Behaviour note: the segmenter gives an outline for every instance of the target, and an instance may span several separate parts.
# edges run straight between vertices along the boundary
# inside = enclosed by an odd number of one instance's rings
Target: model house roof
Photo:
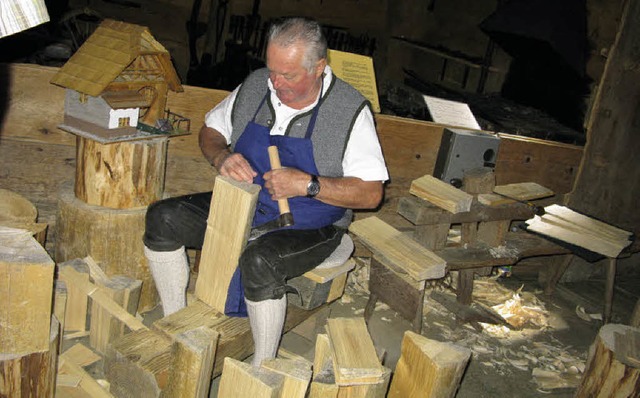
[[[165,81],[171,90],[181,92],[182,88],[179,78],[171,62],[170,54],[151,34],[148,28],[141,26],[113,20],[105,20],[100,25],[52,79],[51,83],[89,95],[96,96],[100,95],[109,84],[117,82],[128,83],[156,83],[160,81]]]

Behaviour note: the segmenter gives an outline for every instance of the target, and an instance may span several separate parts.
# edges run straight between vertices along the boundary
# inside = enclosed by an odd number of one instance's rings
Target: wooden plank
[[[225,358],[224,362],[224,366],[218,390],[218,396],[223,397],[237,397],[268,398],[274,398],[279,397],[284,379],[282,375],[238,361],[232,358]]]
[[[338,276],[350,272],[355,266],[355,260],[350,259],[340,266],[327,268],[315,268],[302,275],[318,283],[324,283],[334,279]]]
[[[553,191],[541,185],[534,182],[522,182],[520,183],[515,183],[503,185],[498,185],[494,187],[493,192],[500,194],[509,198],[521,201],[525,201],[546,198],[554,195]]]
[[[563,241],[576,245],[612,258],[617,257],[623,249],[630,244],[631,233],[583,215],[563,206],[552,205],[545,207],[545,214],[526,221],[529,230]]]
[[[412,182],[410,189],[411,194],[428,201],[452,213],[467,212],[469,211],[473,200],[473,196],[447,183],[429,175],[425,175]]]
[[[383,367],[379,362],[373,342],[368,332],[364,318],[329,318],[326,328],[332,350],[333,366],[337,385],[374,384],[381,382],[385,373]]]
[[[179,398],[183,397],[204,398],[208,397],[211,383],[214,360],[216,353],[216,347],[219,337],[218,333],[208,328],[203,326],[180,334],[176,337],[172,351],[172,363],[167,386],[163,393],[163,397],[168,398],[174,397]]]
[[[562,194],[570,192],[577,175],[583,153],[584,147],[551,141],[500,133],[500,143],[496,160],[495,173],[497,185],[502,185],[527,181],[535,182],[549,188],[557,193]]]
[[[466,348],[429,339],[410,331],[406,331],[402,340],[401,353],[388,394],[388,398],[401,398],[415,396],[428,397],[454,397],[471,355],[471,351]]]
[[[0,353],[11,354],[27,353],[49,350],[50,332],[49,328],[51,319],[55,264],[45,250],[31,235],[28,231],[0,226],[0,304],[0,324],[2,328],[0,335]]]
[[[258,185],[235,181],[229,177],[217,176],[213,191],[209,216],[200,261],[198,278],[196,282],[195,294],[199,299],[220,312],[224,312],[229,284],[237,266],[240,255],[247,242],[260,188]]]
[[[88,366],[102,359],[100,355],[96,354],[90,349],[81,343],[76,343],[71,347],[64,352],[64,358],[78,365],[83,367]]]
[[[83,333],[86,329],[88,309],[88,298],[85,292],[80,287],[73,284],[67,284],[60,279],[57,280],[65,285],[67,292],[67,305],[65,313],[65,319],[62,324],[65,332],[75,331]],[[90,275],[87,264],[82,259],[75,259],[58,264],[58,269],[69,268],[71,273],[84,282],[89,282]]]
[[[402,269],[416,280],[433,279],[444,277],[445,261],[437,255],[376,217],[372,216],[366,219],[353,222],[348,229],[360,238],[367,247],[378,254],[386,261],[390,262],[396,268]]]
[[[110,392],[106,390],[87,372],[79,365],[67,358],[64,353],[60,356],[59,371],[62,374],[66,374],[73,375],[79,378],[78,388],[82,390],[86,395],[86,396],[98,398],[112,398],[114,397]],[[56,390],[56,396],[60,395],[64,396],[64,390],[59,392],[57,390],[63,386],[58,386]]]
[[[312,374],[311,365],[308,361],[300,361],[277,358],[262,361],[261,367],[268,370],[281,375],[284,377],[283,383],[279,396],[283,398],[305,398]]]

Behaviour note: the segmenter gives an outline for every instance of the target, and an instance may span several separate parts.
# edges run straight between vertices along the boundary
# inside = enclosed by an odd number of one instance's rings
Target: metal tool
[[[249,240],[252,240],[266,233],[280,228],[294,225],[294,221],[293,216],[290,210],[288,200],[286,199],[279,199],[278,204],[280,215],[275,219],[255,227],[251,231]],[[268,149],[270,163],[272,170],[274,170],[282,168],[279,157],[277,146],[269,146]]]

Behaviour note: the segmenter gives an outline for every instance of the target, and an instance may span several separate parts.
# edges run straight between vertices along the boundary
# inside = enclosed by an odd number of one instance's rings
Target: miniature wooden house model
[[[136,137],[139,133],[166,125],[169,115],[165,109],[168,89],[178,92],[183,91],[179,78],[171,62],[170,54],[160,43],[156,41],[146,27],[112,20],[105,20],[51,80],[52,83],[66,88],[64,124],[60,126],[64,130],[100,141],[118,140],[118,137]],[[171,115],[174,121],[186,122],[177,115]],[[183,124],[180,130],[188,130]]]

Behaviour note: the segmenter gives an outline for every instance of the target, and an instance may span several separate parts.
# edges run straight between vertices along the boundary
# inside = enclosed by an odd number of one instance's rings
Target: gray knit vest
[[[334,75],[326,94],[321,99],[319,112],[311,138],[313,144],[314,158],[320,175],[330,177],[343,177],[342,160],[355,120],[365,106],[370,106],[369,102],[355,89]],[[233,129],[231,137],[231,147],[234,148],[236,143],[255,113],[268,90],[267,80],[269,76],[269,71],[265,68],[254,72],[243,82],[233,106],[232,115],[232,121]],[[290,123],[284,135],[299,138],[304,138],[313,109],[295,117]],[[269,96],[256,117],[255,122],[263,126],[272,126],[275,118],[275,112]]]

